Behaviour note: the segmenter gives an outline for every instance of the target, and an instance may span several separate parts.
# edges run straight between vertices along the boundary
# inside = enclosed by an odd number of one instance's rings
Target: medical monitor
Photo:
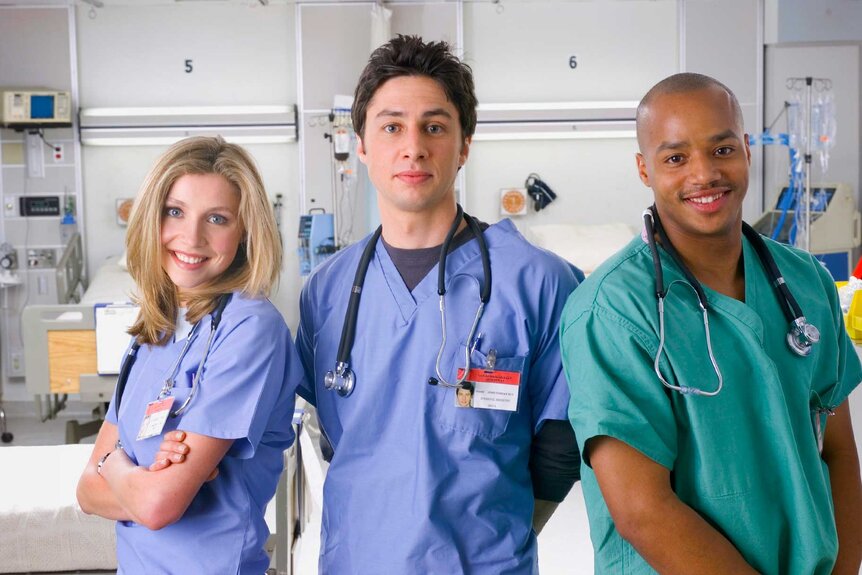
[[[0,124],[6,128],[19,129],[71,126],[71,98],[69,92],[44,89],[3,89],[0,94]]]
[[[832,200],[836,192],[837,187],[812,187],[810,192],[812,200],[811,212],[825,212],[829,204]],[[785,208],[789,211],[796,211],[797,195],[792,193],[789,187],[783,187],[780,193],[774,209],[782,212]],[[789,205],[785,206],[788,201]]]

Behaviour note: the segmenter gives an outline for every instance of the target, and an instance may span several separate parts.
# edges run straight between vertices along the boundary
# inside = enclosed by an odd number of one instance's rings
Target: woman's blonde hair
[[[128,270],[137,284],[138,292],[134,298],[142,310],[129,332],[141,343],[165,345],[174,335],[179,304],[178,291],[163,267],[163,248],[161,240],[161,226],[166,200],[173,184],[184,175],[218,174],[225,178],[239,194],[239,223],[243,236],[234,261],[218,278],[183,294],[187,309],[187,320],[193,323],[214,309],[218,295],[238,290],[253,297],[267,296],[278,278],[282,259],[282,248],[274,216],[259,173],[251,156],[240,146],[227,143],[220,137],[192,137],[174,144],[159,159],[146,178],[135,201],[126,236]]]

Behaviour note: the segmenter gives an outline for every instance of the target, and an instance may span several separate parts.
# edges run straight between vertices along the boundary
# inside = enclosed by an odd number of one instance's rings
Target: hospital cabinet
[[[847,280],[856,263],[854,255],[862,237],[862,227],[860,227],[860,213],[850,186],[843,183],[813,184],[811,192],[812,201],[810,231],[811,244],[810,252],[823,262],[836,280]],[[753,223],[754,230],[783,243],[792,243],[795,232],[795,224],[797,207],[795,198],[788,197],[791,191],[788,187],[783,187],[774,206]]]

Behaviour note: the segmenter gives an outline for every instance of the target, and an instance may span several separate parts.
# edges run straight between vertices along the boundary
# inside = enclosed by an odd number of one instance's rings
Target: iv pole
[[[798,90],[804,81],[805,87],[805,126],[806,140],[804,162],[805,179],[803,200],[804,204],[804,220],[805,225],[804,244],[800,247],[806,251],[810,251],[811,201],[811,165],[812,161],[811,144],[812,124],[811,120],[812,102],[812,88],[816,85],[818,90],[831,90],[831,79],[822,78],[806,77],[789,77],[785,83],[788,90]]]

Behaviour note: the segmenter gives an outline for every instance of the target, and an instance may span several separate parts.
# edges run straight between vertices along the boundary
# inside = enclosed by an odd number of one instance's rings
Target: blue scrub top
[[[471,365],[485,367],[489,350],[496,350],[496,369],[521,373],[517,412],[455,407],[455,389],[429,385],[442,336],[436,266],[410,293],[381,242],[376,247],[363,290],[350,364],[356,375],[356,390],[346,399],[323,387],[324,373],[334,367],[352,280],[368,237],[328,260],[311,275],[301,295],[301,320],[297,340],[309,384],[303,384],[298,393],[317,406],[322,426],[335,451],[325,482],[320,567],[321,574],[444,573],[532,574],[537,572],[536,537],[531,528],[533,496],[528,464],[532,437],[546,419],[566,419],[568,392],[562,372],[558,340],[559,318],[566,298],[582,277],[579,271],[559,258],[526,242],[508,219],[485,230],[492,268],[492,295],[477,329],[484,334],[472,356]],[[449,254],[446,263],[447,343],[440,366],[450,382],[464,362],[464,346],[480,300],[481,260],[477,241],[472,240]]]
[[[263,547],[269,533],[264,518],[265,506],[273,496],[283,465],[282,453],[294,440],[292,421],[295,391],[304,374],[281,313],[266,299],[251,299],[236,292],[222,315],[195,397],[181,416],[168,419],[164,431],[178,429],[212,437],[236,440],[218,467],[219,476],[203,485],[180,520],[155,532],[133,522],[117,522],[117,554],[120,574],[263,574],[270,564]],[[125,451],[137,465],[150,466],[163,436],[136,441],[147,403],[156,399],[185,343],[184,339],[161,346],[141,345],[121,402],[119,431]],[[174,410],[186,399],[210,332],[210,316],[205,316],[176,376]],[[116,423],[114,402],[110,403],[107,420]]]
[[[676,495],[724,535],[759,573],[778,575],[799,573],[825,575],[831,572],[838,549],[828,470],[818,451],[812,408],[840,406],[862,378],[859,361],[845,330],[834,284],[827,271],[811,255],[766,239],[769,249],[808,321],[819,328],[822,337],[806,358],[792,353],[786,342],[788,324],[776,292],[750,242],[743,237],[745,302],[731,298],[704,287],[710,307],[709,320],[713,352],[725,382],[717,397],[686,395],[665,389],[653,371],[659,331],[652,256],[644,241],[638,238],[604,264],[572,295],[563,315],[562,342],[564,363],[572,393],[570,418],[581,448],[594,436],[610,436],[624,442],[673,472],[673,485]],[[687,286],[681,272],[662,249],[665,285],[671,287],[665,302],[666,343],[660,366],[669,383],[713,390],[718,383],[707,353],[702,316],[694,291]],[[599,573],[654,574],[653,568],[618,533],[587,459],[581,474]],[[667,532],[668,545],[677,544],[672,529]]]

